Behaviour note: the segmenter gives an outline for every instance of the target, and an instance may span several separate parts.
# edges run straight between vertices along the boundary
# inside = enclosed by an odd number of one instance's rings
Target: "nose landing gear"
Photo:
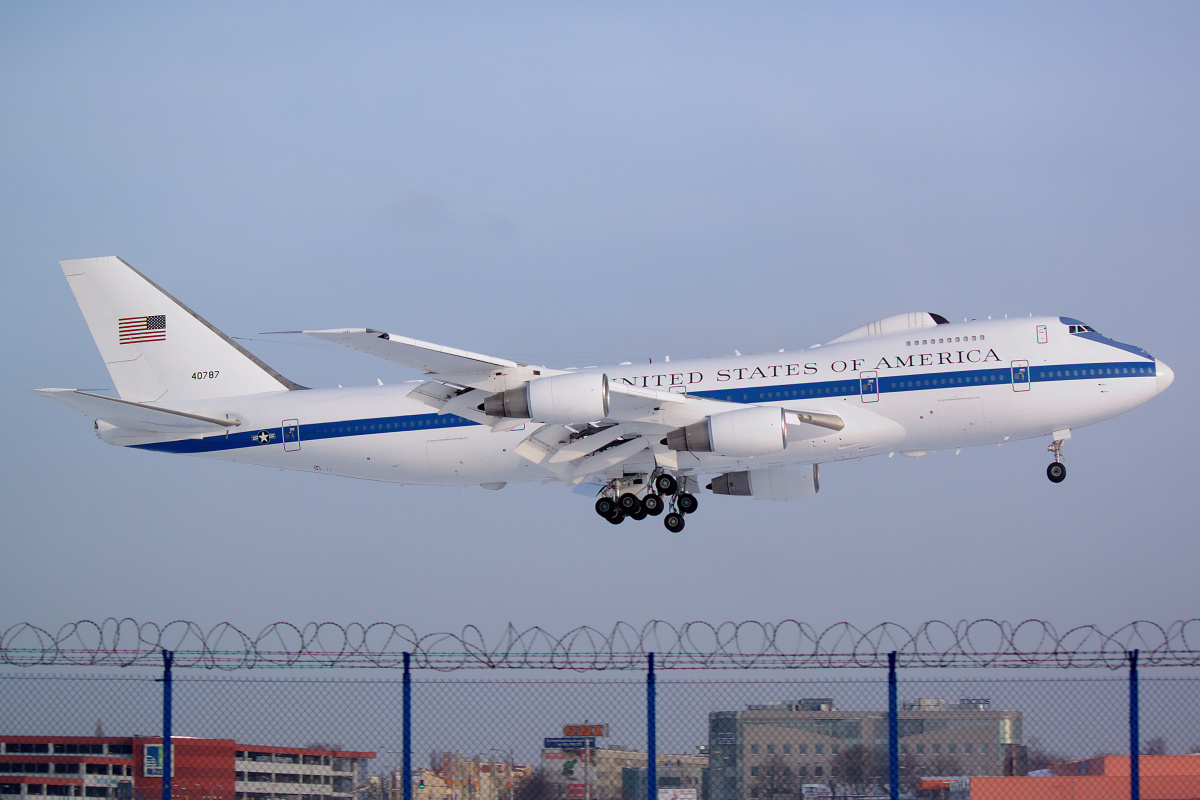
[[[1049,465],[1046,470],[1048,479],[1054,483],[1061,483],[1066,478],[1066,468],[1063,462],[1063,445],[1070,437],[1070,430],[1063,430],[1053,432],[1054,438],[1048,450],[1054,454],[1055,461]]]

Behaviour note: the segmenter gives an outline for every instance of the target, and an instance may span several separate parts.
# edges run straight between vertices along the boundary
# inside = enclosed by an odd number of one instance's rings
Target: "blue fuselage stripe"
[[[837,380],[756,387],[751,389],[695,391],[695,396],[740,403],[768,402],[793,399],[821,399],[875,394],[868,383],[875,379],[878,394],[886,394],[1014,383],[1014,367],[1006,367],[871,378],[849,377]],[[454,415],[431,413],[306,424],[299,425],[298,441],[303,442],[380,434],[474,426],[479,423]],[[1026,368],[1031,383],[1124,378],[1145,378],[1155,376],[1155,362],[1138,361],[1039,366]],[[134,445],[141,449],[183,454],[197,454],[284,443],[288,428],[278,426],[270,429],[242,431],[198,439]]]

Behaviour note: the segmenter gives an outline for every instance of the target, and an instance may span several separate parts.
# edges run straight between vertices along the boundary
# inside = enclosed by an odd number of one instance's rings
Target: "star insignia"
[[[252,437],[254,440],[261,444],[266,444],[275,438],[275,435],[263,429]]]

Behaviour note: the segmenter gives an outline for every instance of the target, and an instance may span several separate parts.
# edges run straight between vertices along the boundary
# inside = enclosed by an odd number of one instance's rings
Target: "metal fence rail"
[[[509,632],[490,643],[477,631],[419,636],[401,626],[274,625],[251,637],[225,624],[205,631],[187,622],[158,626],[111,620],[65,626],[54,634],[28,625],[10,627],[0,638],[0,655],[14,669],[0,675],[0,800],[76,797],[103,800],[1063,800],[1189,800],[1200,797],[1200,662],[1194,645],[1200,629],[1196,620],[1163,625],[1139,622],[1110,633],[1080,627],[1058,634],[1047,622],[927,624],[911,632],[891,624],[860,631],[844,624],[815,632],[797,623],[616,627],[605,636],[586,628],[553,639],[539,629]],[[477,677],[482,666],[509,670],[511,678]]]
[[[207,629],[185,620],[161,625],[125,619],[74,622],[53,631],[27,624],[13,625],[0,634],[0,663],[12,666],[154,666],[163,650],[174,652],[177,666],[232,670],[259,668],[400,668],[407,652],[413,668],[442,670],[485,669],[643,670],[647,653],[655,652],[659,669],[772,669],[887,668],[889,653],[895,653],[900,667],[1124,668],[1128,651],[1139,650],[1142,666],[1200,666],[1200,618],[1162,624],[1140,620],[1108,632],[1091,625],[1059,631],[1049,622],[1034,619],[1017,623],[989,620],[926,623],[911,629],[890,622],[864,629],[843,622],[820,630],[799,621],[668,624],[657,620],[638,627],[619,622],[608,631],[584,626],[556,635],[537,627],[520,629],[510,626],[491,640],[474,626],[457,633],[419,633],[408,626],[392,624],[275,623],[251,634],[225,622]]]

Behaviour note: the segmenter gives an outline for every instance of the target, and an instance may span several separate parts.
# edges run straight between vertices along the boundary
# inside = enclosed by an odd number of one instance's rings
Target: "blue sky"
[[[514,4],[36,4],[0,7],[0,253],[6,377],[0,397],[8,428],[2,477],[5,583],[0,628],[22,620],[46,626],[111,616],[258,626],[275,620],[392,621],[427,630],[539,625],[551,630],[649,620],[801,619],[812,624],[1039,617],[1063,626],[1196,617],[1193,493],[1197,356],[1193,339],[1200,202],[1200,8],[1186,4]],[[56,261],[119,254],[289,378],[310,386],[404,381],[414,374],[345,349],[256,335],[279,329],[372,326],[439,343],[558,366],[804,347],[889,314],[926,309],[951,318],[1064,313],[1153,352],[1177,372],[1172,390],[1144,408],[1077,433],[1066,449],[1071,475],[1060,487],[1045,481],[1046,441],[826,466],[818,497],[780,505],[709,496],[679,537],[654,524],[607,526],[585,500],[557,486],[511,486],[502,492],[393,486],[121,450],[97,442],[87,421],[28,392],[38,386],[111,387]]]

